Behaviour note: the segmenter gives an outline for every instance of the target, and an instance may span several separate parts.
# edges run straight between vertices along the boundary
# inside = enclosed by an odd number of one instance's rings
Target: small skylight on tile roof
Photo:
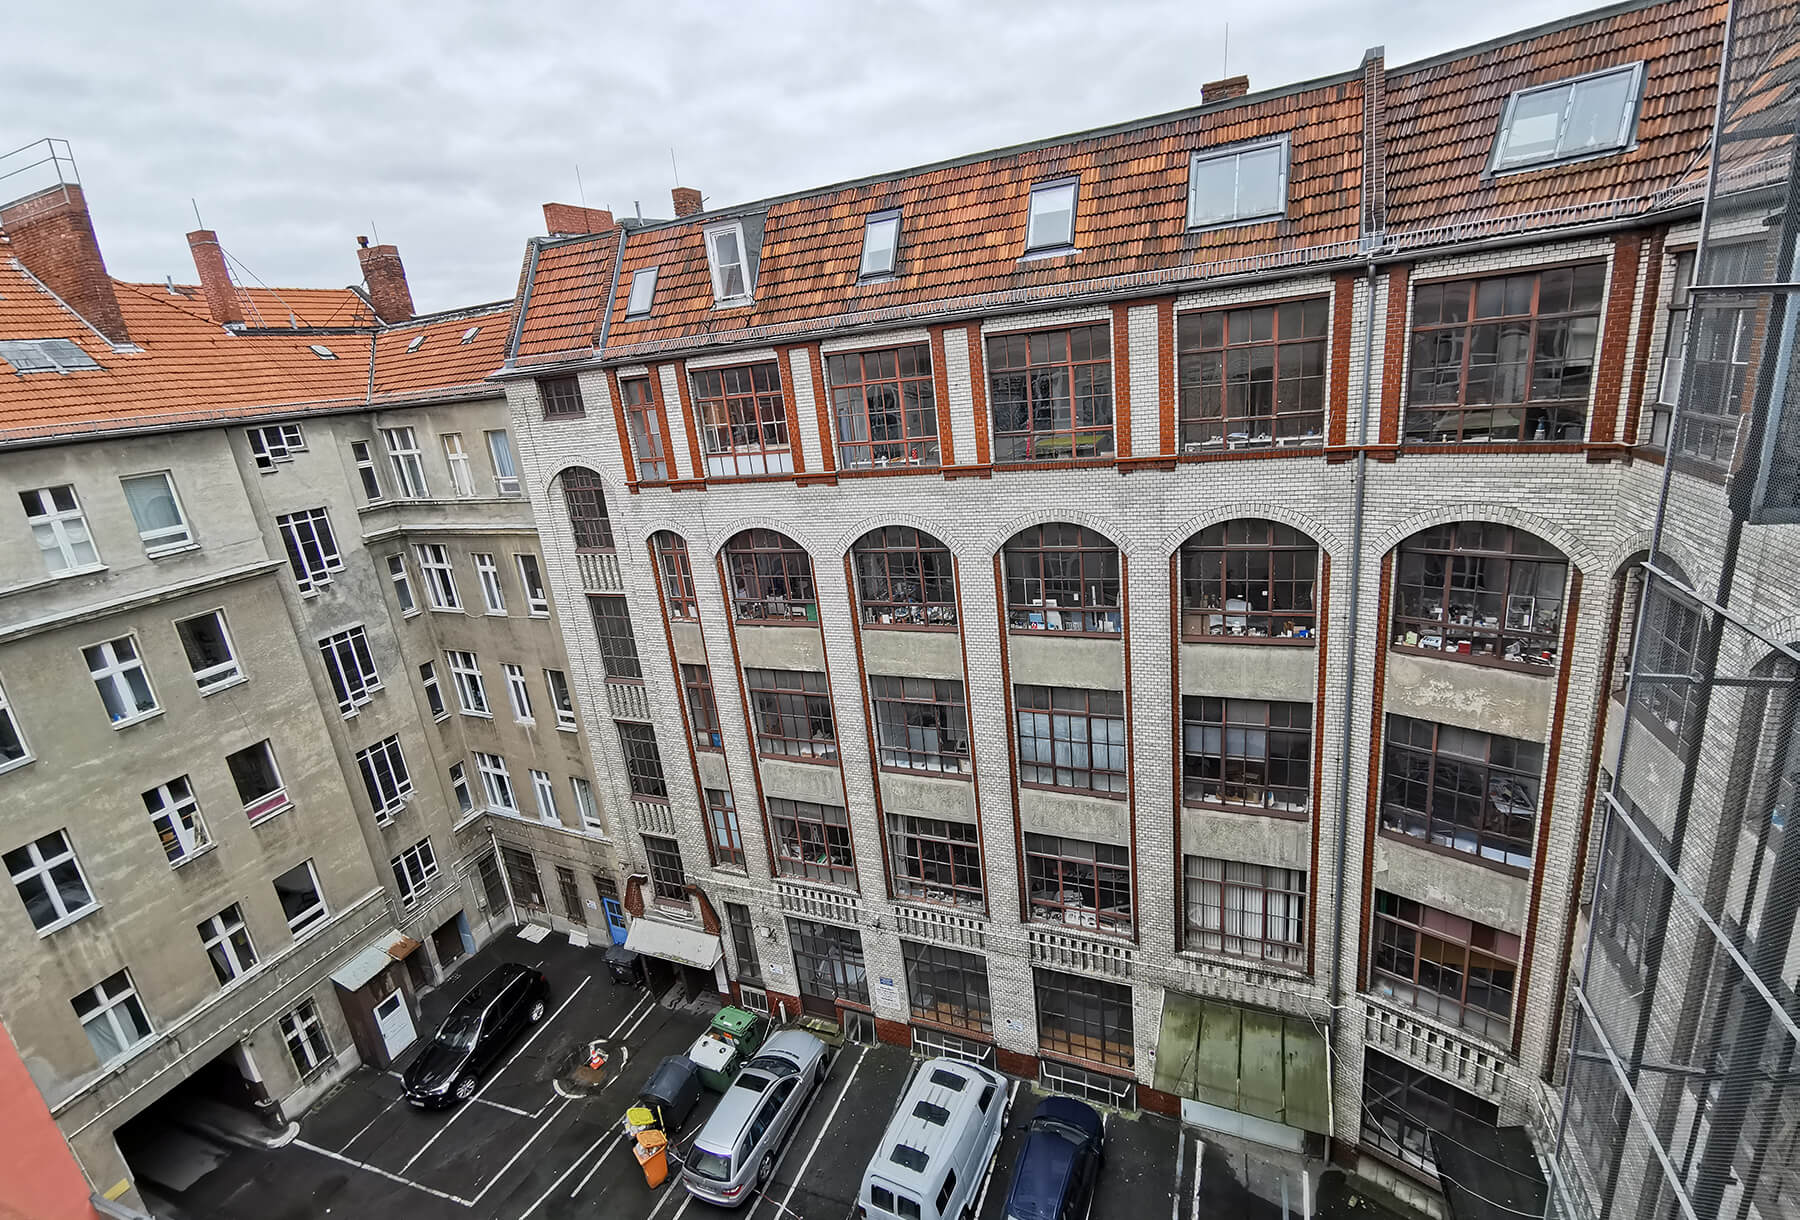
[[[732,222],[706,230],[705,237],[709,258],[715,301],[719,303],[737,303],[750,299],[754,290],[751,273],[744,256],[744,236],[741,222]]]
[[[49,371],[64,374],[74,371],[101,369],[100,365],[84,350],[72,341],[65,338],[0,341],[0,358],[20,374]]]
[[[425,344],[427,337],[427,333],[422,332],[411,340],[405,349],[407,353],[412,353],[417,351]]]
[[[658,275],[658,267],[641,268],[633,273],[627,307],[626,316],[631,317],[646,315],[651,312]]]
[[[891,275],[895,266],[900,218],[900,214],[896,209],[872,214],[867,218],[859,274],[860,279]]]
[[[322,360],[333,360],[337,359],[335,352],[327,346],[322,344],[310,344],[308,346],[310,351]]]
[[[1288,145],[1285,137],[1213,151],[1194,153],[1190,163],[1188,228],[1200,228],[1239,224],[1278,217],[1286,212]]]
[[[458,343],[465,345],[470,343],[476,338],[482,328],[478,325],[469,328],[463,332]]]
[[[1029,252],[1072,246],[1078,179],[1065,179],[1034,185],[1031,192],[1025,250]]]
[[[1496,137],[1489,171],[1498,171],[1594,156],[1626,147],[1632,142],[1644,69],[1642,62],[1515,92],[1508,99]]]

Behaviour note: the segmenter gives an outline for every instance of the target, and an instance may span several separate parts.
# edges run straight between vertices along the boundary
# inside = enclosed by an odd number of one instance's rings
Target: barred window
[[[794,470],[779,366],[775,361],[720,369],[697,370],[691,373],[695,412],[701,424],[708,474],[717,477],[737,477],[787,473]]]
[[[1639,644],[1631,659],[1643,675],[1633,688],[1633,712],[1662,740],[1680,750],[1685,736],[1699,728],[1697,721],[1699,686],[1690,676],[1696,672],[1704,619],[1702,611],[1666,580],[1640,575],[1638,580],[1646,589]]]
[[[620,721],[617,724],[631,790],[634,795],[656,800],[667,800],[666,781],[653,728],[648,724]]]
[[[1180,551],[1182,634],[1183,639],[1271,639],[1310,640],[1317,637],[1315,590],[1319,560],[1319,546],[1304,534],[1287,525],[1260,519],[1238,519],[1209,527],[1188,540]]]
[[[1130,1070],[1134,1065],[1134,1029],[1132,991],[1128,985],[1034,967],[1033,973],[1040,1049],[1115,1068]]]
[[[902,939],[901,944],[912,1016],[917,1019],[987,1034],[993,1032],[990,990],[985,957],[935,944],[913,942]]]
[[[704,792],[706,803],[706,822],[713,863],[717,866],[743,870],[746,866],[746,858],[738,816],[733,795],[729,789],[706,788]]]
[[[1122,692],[1015,685],[1014,694],[1019,753],[1019,777],[1021,784],[1123,796],[1127,787],[1124,706]]]
[[[1064,523],[1052,523],[1029,527],[1010,539],[1002,549],[1009,630],[1050,630],[1116,635],[1121,631],[1119,550],[1110,540],[1085,527]]]
[[[930,348],[927,343],[897,348],[828,356],[826,368],[837,424],[839,465],[847,469],[885,468],[895,466],[935,466],[940,464],[936,406]]]
[[[1304,962],[1306,891],[1307,874],[1303,871],[1192,855],[1184,857],[1186,947],[1236,956],[1287,967],[1301,967]]]
[[[1430,527],[1410,537],[1399,546],[1393,645],[1542,670],[1555,665],[1558,656],[1567,561],[1557,549],[1523,530],[1488,522],[1461,522]]]
[[[1373,1050],[1367,1050],[1364,1061],[1362,1143],[1390,1157],[1433,1174],[1436,1170],[1430,1145],[1433,1132],[1455,1132],[1469,1122],[1491,1127],[1498,1123],[1498,1108],[1428,1073]]]
[[[981,911],[985,906],[979,834],[975,825],[903,814],[888,814],[887,819],[895,894],[899,897],[945,904]]]
[[[1371,990],[1496,1042],[1508,1042],[1520,944],[1518,937],[1377,889],[1374,904]]]
[[[1210,449],[1323,444],[1329,298],[1320,297],[1279,304],[1180,314],[1177,323],[1178,373],[1178,427],[1181,452],[1190,453]]]
[[[1082,460],[1109,457],[1114,453],[1111,346],[1110,325],[1103,324],[1031,333],[995,335],[986,340],[994,463]]]
[[[542,407],[543,416],[546,420],[584,417],[585,407],[578,378],[574,376],[541,379],[538,384]]]
[[[1132,895],[1129,851],[1126,847],[1044,835],[1025,834],[1026,878],[1031,918],[1076,928],[1128,933],[1132,927]]]
[[[1382,828],[1487,860],[1520,868],[1530,867],[1544,750],[1541,744],[1389,714],[1387,724],[1382,813]]]
[[[769,797],[767,803],[776,842],[778,871],[783,875],[854,887],[857,881],[854,852],[846,811],[842,807]]]
[[[705,750],[722,750],[722,734],[709,667],[705,665],[682,664],[681,669],[684,689],[695,746]]]
[[[628,600],[622,595],[590,595],[588,599],[607,679],[642,680],[642,672],[631,626]]]
[[[643,838],[654,895],[658,902],[672,903],[684,908],[690,905],[684,871],[678,842],[671,838],[646,834]]]
[[[971,772],[970,747],[963,682],[953,680],[872,675],[870,679],[880,766],[961,775]]]
[[[614,540],[604,496],[602,479],[591,470],[576,468],[565,471],[560,475],[576,550],[580,552],[613,552]]]
[[[834,761],[837,756],[834,717],[825,674],[814,671],[747,669],[744,674],[746,691],[750,699],[758,752],[765,756]]]
[[[1276,813],[1303,814],[1311,804],[1312,707],[1309,703],[1184,696],[1182,701],[1183,729],[1183,801],[1216,804]]]
[[[797,542],[775,531],[754,528],[737,534],[724,548],[725,569],[730,583],[735,617],[738,621],[783,620],[818,621],[818,610],[811,557]]]
[[[642,483],[657,483],[669,481],[670,471],[667,453],[669,433],[664,412],[650,378],[620,378],[619,387],[635,462],[636,477]]]
[[[938,539],[909,526],[886,526],[864,535],[852,549],[861,619],[865,625],[950,628],[957,622],[954,558]]]
[[[673,619],[697,622],[699,618],[696,592],[689,555],[684,538],[664,530],[654,535],[652,540],[656,563],[663,584],[668,616]]]

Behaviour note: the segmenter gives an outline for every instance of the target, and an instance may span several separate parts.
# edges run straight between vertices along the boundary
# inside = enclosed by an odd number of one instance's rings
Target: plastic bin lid
[[[688,1057],[698,1068],[718,1071],[726,1069],[738,1052],[734,1045],[708,1035],[703,1035],[693,1044]]]
[[[668,1140],[666,1134],[659,1130],[652,1128],[637,1132],[636,1139],[639,1146],[647,1150],[657,1150],[666,1147]]]
[[[739,1037],[752,1028],[758,1019],[757,1015],[736,1007],[727,1006],[716,1014],[711,1024],[713,1028]]]

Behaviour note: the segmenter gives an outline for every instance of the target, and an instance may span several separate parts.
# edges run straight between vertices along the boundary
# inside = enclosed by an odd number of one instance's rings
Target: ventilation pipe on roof
[[[114,344],[128,344],[130,339],[112,279],[104,263],[80,186],[68,182],[6,204],[0,211],[0,228],[8,234],[11,253],[27,270],[77,314]]]
[[[1202,87],[1202,104],[1211,104],[1241,97],[1248,93],[1248,79],[1246,75],[1239,75],[1205,83]]]
[[[597,209],[562,203],[544,203],[543,211],[547,235],[554,237],[587,234],[608,233],[616,227],[614,216],[609,210]]]
[[[671,193],[675,215],[679,218],[694,214],[703,209],[703,199],[700,190],[686,187],[674,187]]]
[[[388,324],[404,322],[413,318],[415,311],[403,264],[395,246],[391,244],[370,246],[368,236],[358,236],[358,255],[364,280],[368,288],[370,300],[379,319]]]
[[[215,322],[228,326],[241,326],[246,322],[241,300],[231,278],[222,248],[214,231],[202,229],[187,233],[187,238],[210,315]]]

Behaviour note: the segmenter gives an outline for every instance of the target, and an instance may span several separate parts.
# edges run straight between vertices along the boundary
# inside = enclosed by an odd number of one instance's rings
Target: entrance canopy
[[[1329,1072],[1324,1034],[1307,1019],[1165,990],[1154,1083],[1159,1090],[1304,1131],[1329,1134]]]
[[[420,947],[420,942],[390,928],[331,975],[333,981],[348,991],[356,991],[372,980],[396,960],[402,960]]]
[[[633,919],[625,944],[626,948],[641,954],[704,970],[711,970],[724,956],[719,936],[688,927],[669,924],[644,918]]]

